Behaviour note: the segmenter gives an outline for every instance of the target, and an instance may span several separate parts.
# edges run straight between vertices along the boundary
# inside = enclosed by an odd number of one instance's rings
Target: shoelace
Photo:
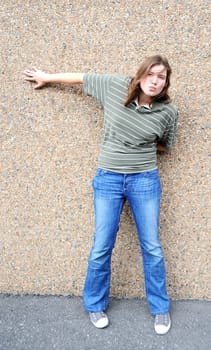
[[[165,325],[167,326],[169,322],[169,319],[168,314],[158,314],[160,315],[156,315],[156,324]]]
[[[92,313],[92,316],[95,322],[96,322],[100,319],[105,317],[104,313],[102,312],[98,312],[96,313]]]

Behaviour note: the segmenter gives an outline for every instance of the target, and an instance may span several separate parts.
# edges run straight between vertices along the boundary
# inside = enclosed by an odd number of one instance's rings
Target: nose
[[[152,77],[152,81],[151,79],[153,85],[157,85],[158,79],[157,75],[153,75]]]
[[[152,82],[155,86],[157,83],[157,81],[158,79],[156,75],[153,75],[152,78]]]

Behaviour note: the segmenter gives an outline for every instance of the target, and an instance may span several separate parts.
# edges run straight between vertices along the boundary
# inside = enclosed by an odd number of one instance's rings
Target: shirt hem
[[[133,170],[135,169],[128,170],[124,169],[125,170],[121,169],[116,169],[108,167],[102,166],[99,164],[98,164],[97,168],[100,169],[107,171],[110,171],[115,173],[124,174],[135,174],[147,172],[155,170],[156,170],[159,168],[156,166],[144,169],[140,170],[142,169]]]

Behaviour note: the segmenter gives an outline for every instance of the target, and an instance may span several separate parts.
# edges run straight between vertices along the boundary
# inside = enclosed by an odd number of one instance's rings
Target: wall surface
[[[69,71],[125,73],[131,75],[135,73],[142,59],[149,55],[160,53],[167,56],[173,69],[171,92],[174,103],[180,111],[176,146],[170,155],[158,156],[158,164],[162,181],[163,191],[160,226],[160,235],[165,255],[169,293],[172,298],[210,298],[210,276],[209,272],[210,240],[208,232],[208,221],[210,214],[208,184],[209,152],[209,117],[210,87],[208,80],[210,45],[209,39],[210,23],[209,1],[203,0],[148,0],[119,1],[103,0],[46,0],[18,1],[6,0],[1,3],[0,12],[1,74],[0,98],[1,130],[0,174],[1,198],[0,215],[1,219],[0,234],[1,255],[0,266],[0,293],[28,293],[81,295],[94,228],[91,180],[95,172],[103,119],[102,108],[91,98],[85,97],[81,87],[52,85],[35,92],[32,84],[23,80],[22,70],[35,66],[50,72]],[[120,229],[113,256],[111,294],[115,296],[145,296],[140,252],[133,220],[127,204],[122,215]]]

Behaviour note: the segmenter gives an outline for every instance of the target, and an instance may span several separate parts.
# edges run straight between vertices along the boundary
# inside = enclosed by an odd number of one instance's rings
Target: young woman
[[[171,324],[169,311],[170,305],[169,299],[166,289],[166,277],[164,259],[158,233],[161,189],[156,157],[158,151],[169,151],[174,143],[178,113],[176,109],[170,102],[168,91],[170,83],[171,68],[166,58],[159,55],[155,55],[146,59],[141,65],[134,78],[130,78],[124,75],[84,73],[68,73],[48,74],[35,68],[24,72],[25,80],[36,82],[35,89],[40,88],[47,83],[83,84],[85,94],[94,97],[104,106],[104,123],[101,147],[96,174],[93,180],[95,216],[95,232],[93,244],[89,258],[87,274],[84,289],[84,308],[89,313],[91,322],[98,328],[108,327],[109,321],[105,311],[108,305],[110,288],[111,257],[117,234],[120,218],[124,203],[128,200],[134,217],[141,249],[143,261],[146,295],[151,312],[155,317],[154,327],[157,334],[164,334],[169,331]]]

